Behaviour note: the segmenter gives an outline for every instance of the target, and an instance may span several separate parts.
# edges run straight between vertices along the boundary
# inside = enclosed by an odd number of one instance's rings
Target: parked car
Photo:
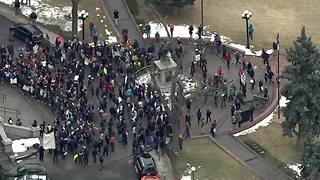
[[[44,39],[42,31],[34,25],[30,24],[17,24],[10,26],[9,30],[11,35],[16,37],[22,40],[22,41],[26,41],[27,39],[32,42],[35,43],[39,43]]]
[[[30,163],[22,165],[17,168],[17,174],[14,179],[15,180],[49,180],[49,178],[47,176],[47,172],[46,167],[40,164],[34,163]]]
[[[147,180],[157,178],[156,180],[160,179],[158,178],[158,174],[157,168],[155,162],[153,158],[150,154],[146,153],[141,153],[143,154],[138,154],[135,156],[134,157],[134,167],[136,172],[139,179],[143,180]]]

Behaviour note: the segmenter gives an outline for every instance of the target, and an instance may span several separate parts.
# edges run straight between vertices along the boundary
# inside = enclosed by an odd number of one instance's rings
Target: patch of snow
[[[272,113],[265,118],[265,119],[258,123],[254,126],[250,128],[235,134],[233,135],[236,136],[240,136],[250,134],[255,132],[257,132],[255,131],[261,127],[265,127],[269,125],[271,123],[277,109],[277,107]],[[285,107],[287,102],[289,101],[283,96],[281,96],[280,101],[280,107]]]
[[[301,175],[301,168],[300,170],[301,164],[297,163],[292,165],[287,164],[287,167],[293,170],[293,172],[294,170],[297,175],[296,176],[298,179]]]
[[[12,141],[12,149],[14,153],[18,153],[27,151],[30,148],[34,145],[36,144],[40,144],[40,142],[39,138],[30,138],[28,139],[19,139]]]
[[[72,26],[71,16],[70,18],[72,7],[70,6],[61,7],[57,6],[53,6],[51,5],[46,3],[46,1],[40,0],[31,0],[31,6],[27,6],[23,5],[21,6],[21,10],[22,14],[28,17],[34,11],[37,15],[37,21],[44,24],[49,25],[55,25],[60,26],[60,28],[64,31],[70,31],[72,30]],[[15,0],[0,0],[0,2],[13,6]],[[79,20],[78,28],[79,32],[81,29],[81,24]]]
[[[183,176],[182,175],[181,180],[192,180],[191,175],[186,175],[188,176]]]
[[[233,43],[232,42],[231,38],[228,37],[220,34],[220,38],[223,44],[226,44],[230,46],[245,52],[246,55],[259,56],[261,56],[262,52],[261,50],[259,51],[253,52],[249,49],[247,49],[245,45]],[[168,37],[168,35],[166,29],[164,25],[160,23],[156,23],[151,21],[151,22],[147,23],[151,26],[151,32],[150,36],[154,38],[157,31],[161,37]],[[185,25],[183,24],[181,25],[174,25],[173,37],[190,38],[189,29],[189,25]],[[213,42],[216,34],[215,32],[211,34],[211,32],[205,30],[209,28],[209,26],[205,26],[204,29],[205,34],[203,37],[204,39],[208,39],[212,42]],[[193,25],[194,29],[192,36],[193,39],[198,39],[197,29],[198,25]],[[266,49],[266,53],[270,54],[274,53],[272,49],[268,49],[267,51]],[[147,38],[147,36],[144,32],[143,37],[143,38]],[[140,27],[145,25],[139,24],[139,25]],[[169,31],[169,26],[168,29]],[[252,45],[251,48],[253,47]]]
[[[285,96],[281,96],[280,99],[280,107],[286,107],[287,103],[291,100],[287,100]]]
[[[168,37],[168,35],[166,29],[163,24],[159,23],[156,23],[151,21],[151,22],[147,23],[149,24],[151,28],[151,32],[150,36],[154,38],[157,31],[161,37]],[[173,37],[190,38],[189,29],[189,25],[174,25]],[[193,25],[194,28],[192,36],[193,39],[198,39],[198,33],[197,35],[198,27],[197,25]],[[208,29],[208,25],[204,27],[204,32],[207,32],[206,29]],[[147,36],[144,32],[143,37],[143,38],[147,38]],[[143,26],[141,23],[139,26]],[[168,26],[168,30],[170,29]],[[210,36],[206,37],[209,38],[209,37]]]

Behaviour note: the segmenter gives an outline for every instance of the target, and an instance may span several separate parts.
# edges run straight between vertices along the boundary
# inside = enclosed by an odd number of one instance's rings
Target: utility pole
[[[203,0],[201,0],[201,27],[204,28],[204,13]],[[203,36],[203,32],[202,30],[202,34]]]
[[[280,96],[281,98],[280,91],[280,48],[279,33],[277,35],[277,82],[278,98],[278,119],[280,119]]]
[[[77,36],[78,32],[78,6],[79,0],[71,0],[72,6],[72,37],[73,37]]]

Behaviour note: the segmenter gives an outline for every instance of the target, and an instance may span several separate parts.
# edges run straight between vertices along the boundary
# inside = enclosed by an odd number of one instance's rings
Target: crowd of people
[[[0,82],[8,83],[21,89],[26,96],[30,96],[49,105],[57,116],[50,124],[43,122],[39,125],[41,129],[41,134],[54,132],[56,140],[56,149],[50,150],[55,162],[60,156],[64,159],[70,157],[78,164],[88,164],[90,155],[94,164],[98,158],[100,162],[112,152],[116,151],[116,144],[132,144],[132,153],[136,154],[144,151],[146,147],[157,150],[165,147],[166,139],[172,135],[172,126],[168,114],[160,102],[159,95],[150,84],[137,84],[136,79],[136,71],[141,68],[151,63],[153,54],[152,49],[145,49],[140,47],[136,40],[133,45],[127,46],[121,43],[110,45],[91,44],[74,39],[63,41],[62,36],[57,36],[55,44],[51,44],[48,38],[38,45],[27,45],[20,51],[18,55],[10,54],[10,47],[15,45],[12,40],[8,46],[2,46],[0,66]],[[41,146],[39,153],[42,161],[44,150]],[[132,139],[132,143],[127,142]]]

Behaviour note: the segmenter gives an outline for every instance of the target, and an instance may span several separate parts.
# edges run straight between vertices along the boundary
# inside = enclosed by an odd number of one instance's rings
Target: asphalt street
[[[5,44],[7,43],[10,36],[9,29],[10,26],[14,24],[15,23],[2,16],[0,16],[0,45]],[[22,41],[21,41],[17,39],[15,39],[15,44],[17,47],[22,46],[23,46],[23,45]]]

